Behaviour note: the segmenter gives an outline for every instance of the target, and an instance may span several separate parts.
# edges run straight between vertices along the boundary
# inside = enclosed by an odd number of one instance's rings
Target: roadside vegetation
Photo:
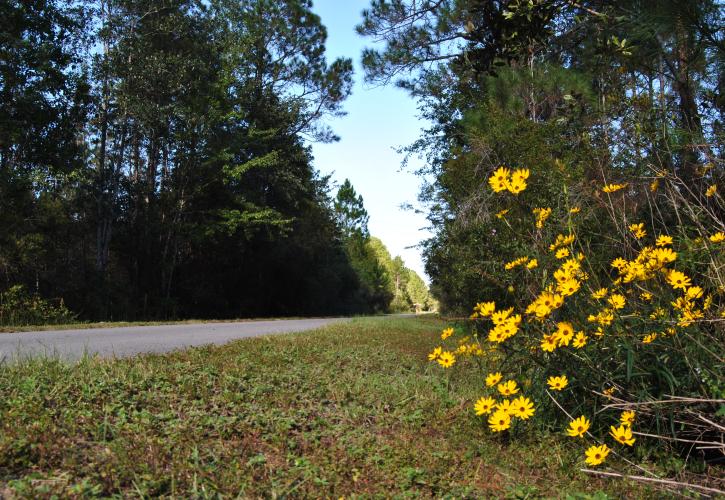
[[[481,388],[479,381],[464,369],[442,373],[426,361],[444,323],[432,317],[362,319],[313,332],[246,340],[227,345],[121,360],[86,359],[71,365],[48,359],[3,366],[0,372],[0,494],[7,498],[49,498],[53,496],[81,496],[270,497],[287,495],[320,497],[391,496],[526,497],[546,495],[579,498],[657,497],[660,493],[629,483],[592,477],[579,472],[574,464],[580,452],[559,438],[542,431],[518,430],[515,441],[491,435],[471,407]]]
[[[443,369],[468,363],[468,356],[485,359],[487,372],[472,362],[468,372],[481,383],[476,407],[492,433],[515,436],[520,428],[548,427],[580,449],[579,458],[596,472],[607,468],[646,476],[642,463],[654,459],[681,466],[670,478],[675,484],[697,469],[703,474],[681,482],[712,482],[723,496],[722,466],[725,461],[725,197],[723,66],[725,52],[722,3],[711,0],[615,1],[424,1],[371,2],[357,30],[376,44],[363,52],[363,63],[369,83],[396,83],[410,92],[431,124],[406,151],[427,160],[418,172],[424,181],[419,199],[427,206],[433,236],[424,243],[427,273],[442,313],[461,319],[430,355]],[[614,457],[627,459],[631,464],[611,466]]]

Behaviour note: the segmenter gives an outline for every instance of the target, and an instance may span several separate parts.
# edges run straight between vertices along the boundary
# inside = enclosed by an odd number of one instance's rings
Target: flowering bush
[[[591,467],[603,463],[611,452],[641,458],[656,448],[636,445],[664,441],[671,450],[724,455],[723,426],[725,387],[722,381],[725,274],[723,204],[714,182],[700,192],[681,182],[676,176],[661,171],[645,178],[573,188],[565,184],[548,207],[527,204],[527,183],[537,183],[528,170],[499,167],[488,177],[487,204],[496,207],[494,230],[514,243],[501,250],[500,271],[495,278],[510,290],[503,304],[500,299],[477,302],[461,336],[447,328],[441,338],[448,343],[458,340],[456,348],[437,347],[428,357],[445,368],[474,359],[482,369],[482,394],[472,407],[494,433],[511,432],[536,420],[582,443],[582,458]],[[525,254],[508,255],[510,248],[529,248]]]

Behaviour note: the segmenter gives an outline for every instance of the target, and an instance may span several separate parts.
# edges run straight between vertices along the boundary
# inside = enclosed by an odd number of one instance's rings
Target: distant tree
[[[362,285],[361,298],[374,312],[387,312],[391,297],[390,288],[390,279],[384,264],[380,260],[375,246],[370,244],[371,240],[367,226],[369,218],[362,196],[357,193],[348,178],[339,188],[334,203],[334,209],[338,223],[348,255]]]
[[[418,308],[425,310],[430,308],[431,304],[428,287],[423,280],[415,271],[408,269],[408,274],[406,286],[406,293],[414,307],[416,304]]]
[[[371,237],[368,244],[373,250],[378,260],[385,269],[388,277],[389,285],[389,291],[392,297],[389,310],[397,312],[405,312],[413,310],[414,304],[419,304],[423,308],[429,308],[432,303],[428,288],[423,280],[412,270],[406,267],[401,257],[392,258],[388,250],[379,238]]]
[[[363,197],[356,192],[349,179],[345,179],[345,181],[338,190],[334,205],[338,223],[346,238],[350,238],[357,234],[364,239],[369,238],[368,224],[369,218],[368,212],[364,207]]]

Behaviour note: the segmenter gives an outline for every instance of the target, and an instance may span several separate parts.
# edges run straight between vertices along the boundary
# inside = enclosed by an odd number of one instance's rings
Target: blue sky
[[[404,92],[391,85],[384,87],[371,87],[363,84],[363,73],[360,63],[362,48],[371,44],[369,40],[358,36],[353,29],[361,20],[361,11],[369,4],[368,0],[315,0],[313,9],[321,18],[328,31],[327,55],[329,60],[339,57],[351,57],[355,65],[355,82],[353,93],[344,106],[347,116],[330,120],[330,124],[341,140],[332,144],[312,144],[316,168],[324,174],[334,173],[333,180],[340,185],[348,177],[358,193],[362,195],[370,217],[369,228],[372,235],[381,238],[393,256],[400,255],[409,267],[427,281],[420,252],[417,248],[411,248],[430,234],[423,229],[428,225],[424,216],[400,209],[401,204],[410,203],[418,207],[417,198],[420,182],[411,172],[419,160],[412,160],[405,172],[400,170],[403,157],[394,149],[411,144],[419,135],[425,123],[417,118],[416,103]]]

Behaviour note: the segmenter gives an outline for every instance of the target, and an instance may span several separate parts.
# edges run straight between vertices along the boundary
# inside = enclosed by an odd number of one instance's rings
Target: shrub
[[[0,294],[0,326],[17,326],[70,323],[76,319],[75,315],[66,308],[62,299],[60,299],[58,305],[54,305],[36,294],[30,295],[22,285],[15,285]]]
[[[711,173],[703,173],[700,191],[668,172],[658,171],[642,177],[617,180],[603,179],[596,184],[561,182],[561,190],[546,188],[555,195],[546,206],[527,200],[529,184],[551,184],[553,180],[530,177],[529,170],[500,167],[488,176],[488,185],[483,191],[486,221],[493,226],[491,237],[503,242],[492,279],[508,290],[506,295],[476,303],[456,348],[439,347],[428,357],[448,368],[469,357],[487,369],[482,394],[473,409],[495,433],[516,433],[530,422],[567,435],[582,447],[582,458],[592,467],[603,463],[611,451],[624,458],[641,460],[652,454],[677,452],[722,460],[725,387],[722,380],[725,277],[723,203]],[[442,339],[454,338],[450,329],[443,332]]]

